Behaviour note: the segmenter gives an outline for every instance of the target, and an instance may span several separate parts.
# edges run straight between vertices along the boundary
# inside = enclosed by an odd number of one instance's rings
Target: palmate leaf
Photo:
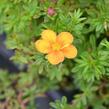
[[[109,15],[108,14],[109,10],[109,6],[108,8],[109,3],[104,1],[105,0],[101,0],[101,1],[102,2],[98,1],[96,6],[97,10],[96,11],[95,8],[94,7],[92,12],[91,10],[92,10],[92,8],[88,10],[87,11],[88,15],[89,13],[88,22],[90,22],[90,29],[92,29],[96,31],[97,37],[99,37],[101,33],[105,33],[104,32],[109,30]],[[94,11],[96,12],[94,13],[93,14]]]
[[[96,80],[101,80],[99,79],[103,77],[102,76],[106,74],[106,72],[105,67],[108,66],[109,66],[108,62],[106,61],[106,57],[109,58],[108,56],[109,55],[105,53],[107,52],[100,51],[102,52],[98,52],[97,54],[90,53],[90,55],[88,52],[84,52],[80,57],[81,58],[76,59],[76,63],[77,63],[75,67],[73,68],[72,72],[75,73],[75,74],[77,78],[77,79],[81,79],[85,80],[89,82],[90,81],[92,82]]]
[[[71,106],[67,104],[67,98],[66,97],[62,97],[62,100],[57,100],[53,103],[54,102],[50,103],[50,104],[52,108],[57,109],[72,109],[72,107]]]
[[[80,36],[82,35],[84,23],[82,22],[84,22],[86,18],[84,17],[82,17],[83,12],[79,9],[77,10],[75,10],[75,11],[71,13],[72,12],[70,12],[65,15],[60,9],[57,15],[53,17],[55,19],[51,20],[50,18],[46,17],[45,16],[45,21],[48,21],[43,24],[44,28],[52,28],[52,29],[57,31],[55,32],[59,32],[57,33],[64,31],[68,31],[72,32],[75,37],[83,38]]]
[[[75,24],[81,23],[80,22],[85,20],[87,18],[83,17],[80,17],[84,14],[83,13],[80,9],[76,10],[75,10],[73,14],[70,13],[72,20]]]
[[[67,67],[65,66],[67,65],[65,65],[61,63],[62,64],[60,64],[56,66],[48,65],[50,66],[46,67],[47,72],[48,74],[48,78],[49,76],[50,80],[55,80],[55,79],[59,81],[61,81],[63,78],[63,76],[68,75],[70,73]]]
[[[39,13],[39,9],[37,5],[38,5],[38,1],[34,0],[31,0],[31,3],[29,2],[30,0],[25,0],[25,2],[28,1],[26,2],[28,3],[24,3],[24,0],[12,0],[14,1],[12,2],[7,0],[4,1],[6,2],[1,2],[0,6],[1,5],[0,11],[2,12],[1,14],[3,18],[2,19],[3,21],[2,22],[4,26],[5,31],[10,32],[10,31],[13,32],[11,31],[16,32],[22,32],[22,30],[25,31],[27,31],[31,23],[30,23],[33,17],[36,13]],[[19,4],[21,3],[17,4],[13,4],[13,3],[14,2],[18,3],[17,2],[21,2],[22,5]],[[14,12],[13,10],[14,7]]]

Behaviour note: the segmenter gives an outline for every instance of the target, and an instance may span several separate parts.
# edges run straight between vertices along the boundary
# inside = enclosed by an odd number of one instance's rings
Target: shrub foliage
[[[1,102],[0,105],[0,109],[5,109],[5,106],[8,105],[7,109],[34,109],[35,106],[34,99],[41,94],[49,90],[53,90],[61,88],[73,90],[78,88],[82,92],[75,95],[73,100],[71,104],[67,104],[67,100],[64,96],[61,101],[57,101],[51,104],[51,108],[60,109],[109,109],[109,77],[108,79],[109,73],[109,0],[0,0],[0,33],[5,32],[7,36],[6,43],[7,48],[15,50],[15,55],[11,57],[11,60],[17,64],[18,64],[20,69],[26,64],[27,66],[27,71],[22,71],[17,74],[13,74],[6,71],[0,70],[0,98]],[[71,33],[74,37],[74,44],[78,50],[78,55],[74,60],[65,59],[64,62],[57,65],[52,65],[46,60],[44,55],[38,52],[37,51],[34,45],[35,41],[40,38],[40,33],[45,29],[49,29],[53,30],[58,33],[63,31],[67,31]],[[53,9],[54,14],[49,14],[49,8]],[[69,77],[73,80],[71,82],[67,81]]]

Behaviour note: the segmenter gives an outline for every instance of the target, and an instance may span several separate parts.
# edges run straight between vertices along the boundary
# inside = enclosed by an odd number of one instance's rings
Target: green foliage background
[[[5,99],[8,103],[8,109],[23,109],[19,103],[17,99],[19,93],[23,93],[23,100],[28,99],[27,109],[34,109],[34,99],[41,94],[49,90],[59,89],[60,87],[66,90],[80,89],[82,93],[75,95],[75,99],[69,105],[65,97],[62,98],[62,101],[58,101],[51,103],[51,107],[58,109],[89,109],[92,107],[91,109],[109,109],[109,77],[108,79],[109,73],[109,0],[0,0],[0,33],[5,32],[7,36],[6,44],[9,49],[13,49],[15,51],[15,55],[11,59],[22,68],[26,63],[28,66],[27,72],[21,72],[17,74],[12,74],[6,71],[0,70],[0,100]],[[44,55],[37,52],[34,46],[34,42],[40,37],[40,32],[47,28],[51,29],[59,33],[63,31],[67,31],[72,33],[74,37],[74,44],[78,50],[78,56],[73,60],[69,60],[67,59],[62,63],[56,66],[52,65],[46,60]],[[51,16],[46,12],[50,6],[55,10],[55,14]],[[69,76],[73,81],[67,81]],[[3,103],[0,103],[1,107]]]

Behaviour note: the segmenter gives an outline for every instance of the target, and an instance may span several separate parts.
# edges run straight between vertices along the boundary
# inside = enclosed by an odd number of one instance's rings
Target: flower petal
[[[72,43],[73,42],[73,38],[72,34],[71,34],[68,32],[62,32],[58,35],[57,39],[59,42],[63,44],[63,46],[65,46]]]
[[[51,43],[56,41],[56,33],[54,31],[50,30],[45,30],[41,33],[42,39],[49,41],[50,43],[51,41]]]
[[[75,58],[77,55],[77,49],[72,45],[69,46],[64,48],[63,47],[62,52],[63,52],[65,57],[68,58]]]
[[[64,61],[64,56],[62,52],[58,51],[59,52],[53,52],[47,55],[47,58],[50,63],[54,65],[58,64]]]
[[[44,40],[38,40],[35,42],[35,46],[38,51],[42,53],[48,53],[50,50],[50,45],[48,41]]]

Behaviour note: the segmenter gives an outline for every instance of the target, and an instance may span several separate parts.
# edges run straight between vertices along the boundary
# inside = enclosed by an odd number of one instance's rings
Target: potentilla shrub
[[[6,42],[7,48],[14,50],[15,54],[10,58],[14,63],[19,65],[19,68],[23,68],[26,63],[27,69],[26,71],[22,71],[16,74],[9,73],[5,71],[0,71],[0,99],[3,101],[0,104],[2,106],[0,109],[20,109],[35,109],[35,105],[34,100],[37,96],[42,95],[46,92],[50,90],[56,90],[61,88],[65,90],[72,90],[78,89],[80,93],[76,94],[69,105],[67,102],[67,100],[64,96],[62,99],[50,104],[51,108],[60,109],[109,109],[109,52],[109,0],[0,0],[0,33],[5,32],[7,37]],[[69,77],[71,81],[67,81]]]

